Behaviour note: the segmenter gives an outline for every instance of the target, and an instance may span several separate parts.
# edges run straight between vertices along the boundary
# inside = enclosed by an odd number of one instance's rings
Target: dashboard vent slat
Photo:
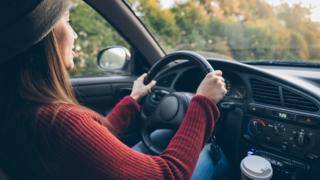
[[[272,90],[262,89],[266,87],[256,88],[258,87],[254,87],[251,89],[255,90],[260,91],[258,92],[269,94],[273,94],[275,90]]]
[[[299,110],[314,112],[318,111],[319,109],[317,105],[311,101],[303,97],[302,96],[292,92],[286,89],[283,89],[284,106],[288,108]]]
[[[253,98],[256,102],[273,105],[280,106],[281,104],[280,94],[279,87],[270,83],[255,79],[250,79],[252,91],[253,97]]]

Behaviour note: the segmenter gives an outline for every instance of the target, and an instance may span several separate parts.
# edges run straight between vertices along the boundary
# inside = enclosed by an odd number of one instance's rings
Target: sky
[[[320,22],[320,0],[268,0],[266,1],[273,5],[278,5],[282,3],[287,2],[289,4],[294,4],[301,3],[301,5],[308,7],[312,6],[312,13],[311,18],[312,20]]]
[[[265,0],[268,2],[272,5],[278,5],[282,3],[287,3],[292,5],[293,4],[301,3],[301,5],[308,7],[312,6],[312,13],[311,18],[312,20],[320,22],[320,0]],[[165,7],[170,7],[172,4],[174,0],[161,0],[162,5]]]

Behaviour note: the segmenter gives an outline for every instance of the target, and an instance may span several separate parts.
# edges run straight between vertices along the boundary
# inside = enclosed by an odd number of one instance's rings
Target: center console
[[[320,116],[297,112],[281,109],[277,109],[257,104],[250,104],[243,128],[243,139],[244,141],[242,151],[244,155],[249,154],[255,154],[264,157],[270,161],[274,169],[274,179],[314,179],[310,175],[312,171],[320,171],[320,167],[316,167],[314,162],[319,162],[320,152]]]

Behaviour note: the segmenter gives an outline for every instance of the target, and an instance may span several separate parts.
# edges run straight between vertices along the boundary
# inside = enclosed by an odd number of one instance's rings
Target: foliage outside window
[[[71,10],[71,22],[72,26],[77,33],[78,34],[78,38],[75,43],[75,47],[77,52],[78,52],[78,56],[74,58],[75,68],[70,72],[72,77],[87,76],[103,76],[124,75],[129,72],[125,72],[117,70],[112,70],[108,71],[98,68],[96,62],[97,55],[100,50],[106,47],[118,45],[129,48],[129,46],[110,25],[94,10],[81,0],[72,0],[73,4],[73,8]]]
[[[128,0],[128,2],[136,13],[155,36],[165,50],[170,51],[185,49],[198,51],[208,57],[228,58],[232,59],[241,60],[320,60],[320,23],[314,21],[310,18],[312,7],[307,8],[299,4],[289,5],[283,1],[284,3],[277,6],[273,6],[266,1],[261,0],[171,0],[169,7],[163,7],[160,2],[169,0]]]

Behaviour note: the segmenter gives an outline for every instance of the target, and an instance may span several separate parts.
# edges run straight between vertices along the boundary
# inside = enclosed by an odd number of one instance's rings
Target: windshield
[[[163,48],[167,53],[178,50],[193,50],[198,52],[207,57],[231,59],[240,61],[265,60],[277,60],[300,61],[316,63],[320,63],[320,0],[208,0],[128,0],[129,3],[133,10],[151,32]]]

